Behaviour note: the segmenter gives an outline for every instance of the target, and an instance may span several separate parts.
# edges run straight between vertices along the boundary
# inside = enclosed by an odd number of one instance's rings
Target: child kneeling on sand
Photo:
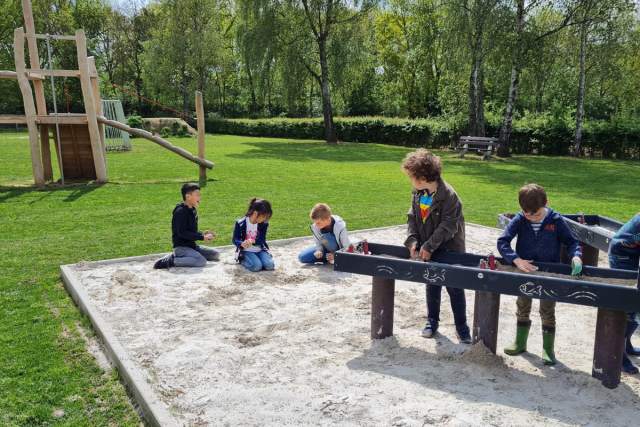
[[[497,242],[498,250],[503,258],[525,272],[538,270],[531,262],[552,262],[559,263],[561,258],[561,246],[565,246],[567,255],[572,257],[572,274],[579,274],[582,268],[582,254],[577,240],[573,235],[562,216],[547,206],[548,201],[545,189],[536,184],[527,184],[519,190],[519,203],[522,209],[511,221]],[[545,365],[554,365],[556,362],[554,350],[555,330],[555,302],[541,299],[539,311],[542,321],[543,347],[542,360]],[[514,355],[526,351],[528,335],[531,327],[530,315],[532,304],[532,298],[517,297],[517,332],[515,342],[503,350],[507,355]],[[511,240],[518,235],[515,251],[511,248]]]
[[[266,241],[267,229],[269,224],[267,221],[272,215],[272,209],[270,203],[263,199],[254,198],[250,201],[248,209],[244,216],[236,221],[232,241],[237,248],[235,256],[236,261],[249,270],[255,272],[263,270],[274,270],[274,263]]]
[[[332,215],[330,207],[326,204],[320,203],[314,206],[310,213],[310,217],[314,222],[310,227],[314,237],[315,246],[307,249],[300,253],[298,258],[300,262],[304,263],[327,262],[333,263],[334,256],[333,253],[351,244],[347,232],[346,225],[343,219],[336,215]]]
[[[197,184],[187,183],[182,186],[181,191],[184,202],[177,204],[173,211],[172,222],[172,229],[173,253],[157,261],[153,267],[157,269],[167,269],[174,266],[181,267],[203,267],[207,261],[215,261],[220,259],[220,252],[216,249],[195,244],[196,241],[202,240],[206,243],[213,241],[217,234],[208,230],[202,232],[198,231],[198,214],[196,208],[199,204],[201,199],[200,188]]]
[[[424,149],[420,149],[407,155],[402,164],[402,170],[408,175],[413,186],[411,207],[408,213],[408,235],[404,243],[409,250],[412,260],[418,251],[423,261],[429,261],[436,250],[443,251],[465,252],[465,224],[461,201],[454,189],[441,178],[442,165],[439,157]],[[466,316],[466,299],[464,289],[446,287],[451,303],[458,339],[464,343],[472,343]],[[423,338],[432,338],[438,329],[442,286],[431,284],[426,284],[427,323],[422,333]]]

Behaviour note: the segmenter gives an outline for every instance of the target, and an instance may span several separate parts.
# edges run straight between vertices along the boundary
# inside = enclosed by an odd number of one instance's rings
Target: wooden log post
[[[616,387],[620,384],[622,363],[625,341],[625,330],[627,313],[623,311],[598,308],[597,316],[593,363],[592,370],[592,376],[600,381],[606,387],[611,389]]]
[[[480,341],[484,342],[485,346],[490,349],[492,353],[496,354],[497,346],[499,318],[500,298],[500,294],[480,291],[475,291],[473,331],[473,345]]]
[[[135,129],[116,121],[107,119],[102,116],[98,116],[97,119],[100,123],[116,128],[137,136],[144,138],[153,142],[191,161],[212,170],[214,165],[213,163],[204,159],[194,156],[189,152],[179,147],[174,146],[170,143],[159,137],[155,136],[148,132],[142,129]]]
[[[88,127],[94,162],[97,180],[100,183],[108,183],[106,164],[106,160],[104,155],[98,127],[97,116],[91,87],[87,54],[86,41],[84,30],[80,29],[75,32],[77,47],[77,51],[80,79],[87,118]]]
[[[96,115],[101,116],[103,115],[102,109],[101,100],[97,70],[95,64],[95,59],[93,56],[88,58],[89,71],[90,77],[91,89],[95,107]],[[106,163],[106,146],[105,131],[103,123],[98,123],[99,134],[105,160],[105,168],[108,170]]]
[[[373,276],[372,281],[372,296],[371,319],[371,339],[384,339],[393,335],[394,302],[395,288],[395,280]]]
[[[51,159],[51,152],[49,136],[49,127],[46,125],[40,125],[39,133],[40,131],[41,150],[43,170],[45,180],[53,180],[53,173]],[[43,83],[42,79],[33,79],[33,86],[35,94],[37,111],[38,116],[47,114]],[[22,0],[22,6],[25,23],[25,29],[27,34],[35,34],[35,28],[30,0]],[[39,69],[40,67],[37,45],[37,40],[34,38],[27,39],[29,53],[30,69]]]
[[[39,146],[38,131],[36,123],[36,111],[29,81],[25,73],[24,38],[24,31],[21,26],[14,31],[14,50],[17,78],[23,98],[24,106],[28,129],[32,168],[35,184],[40,187],[45,186],[45,181]]]
[[[205,124],[204,115],[203,100],[202,93],[196,90],[196,108],[197,120],[198,142],[198,157],[205,160]],[[199,165],[199,178],[202,182],[207,179],[206,167]]]

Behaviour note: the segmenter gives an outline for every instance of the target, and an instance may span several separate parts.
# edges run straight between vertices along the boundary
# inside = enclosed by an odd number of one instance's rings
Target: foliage
[[[455,145],[460,136],[466,135],[467,123],[450,116],[440,116],[431,118],[412,120],[377,117],[337,118],[335,122],[339,140],[343,141],[438,148]],[[512,152],[518,154],[561,155],[569,155],[575,126],[570,114],[551,115],[546,113],[541,115],[529,114],[514,121],[511,139]],[[640,158],[640,124],[633,118],[615,117],[612,121],[586,121],[584,127],[583,154],[595,157]],[[235,119],[231,120],[205,119],[207,132],[223,134],[306,139],[323,139],[324,127],[322,119],[273,119],[260,120]],[[498,136],[503,119],[500,115],[491,113],[486,116],[487,136]]]

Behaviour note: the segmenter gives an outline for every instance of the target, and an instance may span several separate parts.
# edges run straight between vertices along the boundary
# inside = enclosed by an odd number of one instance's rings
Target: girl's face
[[[268,215],[264,214],[260,214],[259,212],[255,211],[254,211],[250,217],[250,222],[254,224],[259,223],[263,223],[268,219]]]

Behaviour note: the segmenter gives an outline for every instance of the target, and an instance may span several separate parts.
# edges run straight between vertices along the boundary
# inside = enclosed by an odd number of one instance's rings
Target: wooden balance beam
[[[640,292],[637,286],[627,286],[571,280],[571,266],[554,263],[536,263],[540,271],[565,275],[567,279],[561,278],[522,274],[478,268],[481,262],[486,262],[488,257],[474,254],[435,251],[429,263],[409,259],[410,252],[406,247],[363,242],[358,242],[352,252],[347,248],[335,253],[334,270],[373,276],[371,320],[371,339],[382,339],[393,335],[393,321],[395,280],[400,280],[448,286],[476,291],[473,334],[474,344],[481,340],[495,354],[497,341],[499,314],[499,299],[502,294],[596,307],[598,308],[592,376],[600,380],[606,388],[615,388],[620,382],[622,358],[624,349],[624,330],[627,311],[640,311]],[[605,279],[620,279],[638,281],[638,272],[583,266],[582,275]],[[505,265],[510,264],[505,260],[496,256],[495,260]]]

